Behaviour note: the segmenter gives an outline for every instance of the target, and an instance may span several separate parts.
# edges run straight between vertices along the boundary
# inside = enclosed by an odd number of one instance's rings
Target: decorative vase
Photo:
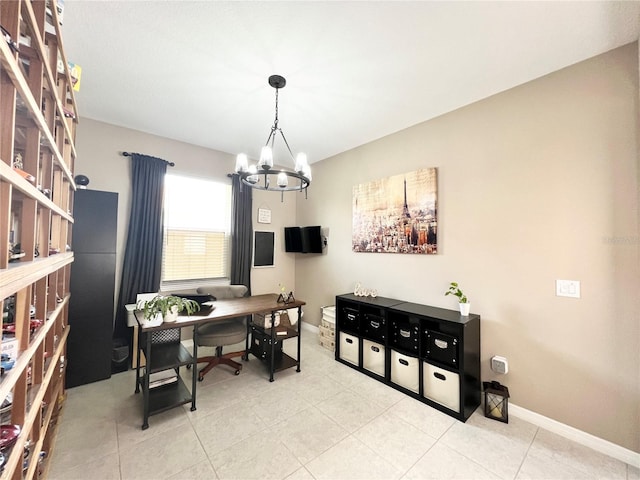
[[[178,313],[178,308],[177,306],[173,306],[170,311],[167,312],[164,316],[163,321],[166,323],[170,323],[175,322],[177,321]]]
[[[459,303],[460,312],[462,316],[468,316],[470,312],[470,303]]]

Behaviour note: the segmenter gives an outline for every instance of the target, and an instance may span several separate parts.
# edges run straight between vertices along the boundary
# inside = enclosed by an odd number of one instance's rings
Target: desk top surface
[[[295,308],[305,305],[307,303],[299,299],[286,304],[277,301],[279,295],[275,294],[260,295],[230,299],[221,300],[217,300],[212,303],[214,309],[207,315],[191,315],[193,316],[180,315],[176,322],[163,323],[157,326],[141,326],[141,330],[146,331],[162,330],[172,328],[180,328],[204,323],[249,315],[257,313],[270,312]]]

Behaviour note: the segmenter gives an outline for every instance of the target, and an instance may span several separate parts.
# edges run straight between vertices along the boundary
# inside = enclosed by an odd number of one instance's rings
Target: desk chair
[[[231,359],[246,354],[245,350],[223,354],[223,347],[236,344],[245,341],[247,333],[246,317],[242,317],[216,322],[207,323],[197,328],[197,343],[198,347],[204,346],[215,347],[216,351],[215,356],[199,357],[196,362],[208,364],[198,372],[198,380],[203,381],[205,375],[216,366],[222,364],[235,368],[235,374],[239,375],[243,365]],[[245,297],[248,290],[245,285],[224,285],[226,286],[203,287],[197,289],[197,294],[207,294],[212,295],[218,300]]]

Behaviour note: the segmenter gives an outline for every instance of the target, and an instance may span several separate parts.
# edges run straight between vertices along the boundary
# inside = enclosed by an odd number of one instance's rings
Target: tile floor
[[[314,334],[304,330],[303,334],[302,372],[296,373],[294,368],[276,374],[276,381],[270,384],[264,364],[252,356],[238,377],[225,367],[216,368],[198,385],[197,410],[191,413],[189,405],[150,417],[150,429],[141,430],[142,394],[134,395],[134,372],[120,373],[105,381],[69,389],[49,474],[50,480],[215,479],[582,479],[640,480],[640,470],[513,417],[505,424],[487,419],[477,410],[466,423],[459,422],[333,360],[333,354],[319,345]],[[295,343],[288,343],[284,349],[295,351]]]

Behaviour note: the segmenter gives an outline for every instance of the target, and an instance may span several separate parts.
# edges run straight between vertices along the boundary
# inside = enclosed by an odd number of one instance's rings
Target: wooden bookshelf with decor
[[[57,421],[65,395],[64,379],[70,275],[73,253],[70,248],[73,219],[71,214],[75,187],[72,174],[76,155],[74,144],[77,115],[72,79],[62,40],[62,10],[55,0],[1,0],[0,5],[0,24],[3,28],[0,43],[0,304],[3,313],[2,370],[0,381],[0,449],[1,479],[34,479],[47,477],[48,463],[54,444]]]

